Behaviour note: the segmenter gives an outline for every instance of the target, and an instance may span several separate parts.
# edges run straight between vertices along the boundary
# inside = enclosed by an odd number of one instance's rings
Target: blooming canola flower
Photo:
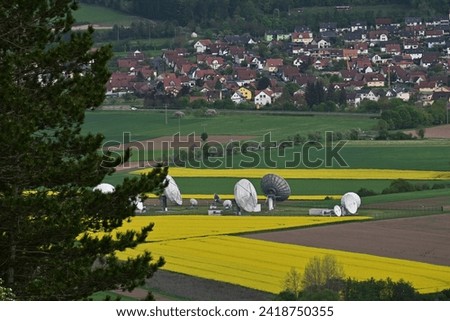
[[[450,180],[450,171],[413,170],[377,169],[351,169],[347,168],[337,169],[283,169],[261,168],[235,169],[200,169],[190,168],[172,167],[168,170],[173,177],[196,177],[217,178],[221,177],[236,178],[260,178],[267,174],[275,174],[287,179],[341,179],[364,180],[392,180],[396,179],[417,180]],[[143,174],[153,169],[143,169],[132,172],[132,174]]]

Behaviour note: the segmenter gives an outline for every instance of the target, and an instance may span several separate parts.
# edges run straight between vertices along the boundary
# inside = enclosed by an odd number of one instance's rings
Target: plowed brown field
[[[447,125],[443,125],[427,128],[425,130],[425,138],[450,138],[450,124],[445,124]],[[412,130],[408,131],[406,131],[406,133],[410,133],[415,136],[417,136],[416,131]]]
[[[250,234],[245,236],[251,238],[270,241],[339,250],[377,255],[387,257],[411,260],[434,264],[450,266],[450,214],[442,214],[419,217],[395,219],[377,221],[359,222],[337,225],[320,226],[293,230]]]

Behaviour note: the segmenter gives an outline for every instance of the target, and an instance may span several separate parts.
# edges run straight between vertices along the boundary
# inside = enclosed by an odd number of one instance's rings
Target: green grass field
[[[365,204],[367,205],[376,204],[382,202],[394,202],[405,201],[413,199],[425,199],[439,197],[448,197],[448,200],[445,205],[450,205],[450,193],[449,189],[434,189],[432,190],[428,190],[411,192],[390,194],[380,195],[373,196],[365,198]]]
[[[389,4],[384,4],[382,5],[353,6],[351,6],[351,10],[347,11],[336,11],[333,6],[325,7],[313,6],[315,7],[304,7],[302,13],[296,14],[300,16],[307,16],[313,14],[319,14],[332,16],[337,15],[341,15],[356,14],[370,16],[375,13],[377,17],[383,17],[404,16],[405,14],[409,15],[414,16],[418,15],[418,11],[411,8],[412,7],[407,5]],[[296,15],[295,11],[291,12]]]
[[[295,147],[286,149],[283,155],[274,148],[270,154],[261,151],[257,151],[243,155],[239,153],[229,156],[212,157],[206,160],[202,160],[198,157],[198,162],[192,161],[190,166],[197,167],[197,163],[206,168],[210,167],[219,168],[257,167],[294,168],[312,168],[316,164],[321,168],[368,168],[391,169],[432,170],[446,171],[450,170],[450,146],[440,141],[425,141],[416,141],[412,144],[400,144],[396,146],[388,143],[375,141],[364,145],[355,145],[350,141],[340,149],[334,144],[330,148],[336,147],[336,157],[333,157],[332,149],[322,149]],[[157,161],[166,160],[173,152],[162,152],[159,147],[155,145],[156,150],[139,150],[133,147],[131,161]]]
[[[129,27],[133,22],[142,21],[149,21],[143,18],[126,14],[122,12],[100,6],[81,3],[78,10],[73,13],[76,20],[77,25],[91,24],[101,26],[97,28],[97,32],[102,32],[102,28],[111,28],[115,25]],[[128,40],[127,43],[129,50],[143,50],[148,57],[161,56],[162,49],[170,47],[173,45],[174,38],[152,38],[150,33],[149,39]],[[115,51],[114,55],[116,58],[128,55],[126,51]],[[95,46],[108,45],[111,43],[109,42],[104,43],[100,42]],[[142,48],[150,48],[144,51]]]
[[[172,136],[180,131],[182,135],[195,134],[197,141],[204,130],[210,135],[252,135],[255,142],[263,142],[263,136],[269,133],[273,141],[280,141],[299,134],[306,137],[310,133],[318,131],[324,137],[326,131],[336,131],[345,132],[354,128],[359,128],[363,130],[371,130],[376,123],[375,119],[350,116],[293,116],[267,115],[246,113],[240,114],[225,114],[212,118],[189,116],[182,119],[177,119],[172,116],[173,111],[168,111],[167,126],[165,122],[165,113],[152,111],[96,111],[87,113],[84,128],[84,132],[102,132],[105,136],[105,145],[116,145],[123,142],[130,142],[166,136]],[[276,167],[305,167],[305,160],[314,163],[318,160],[322,160],[321,167],[333,167],[338,168],[347,165],[351,168],[384,168],[389,169],[450,170],[450,140],[415,140],[413,141],[349,141],[341,149],[337,150],[345,163],[336,162],[336,158],[331,157],[330,150],[313,148],[306,150],[300,146],[286,148],[283,154],[273,148],[269,158],[276,162]],[[259,152],[255,158],[243,155],[233,155],[233,161],[234,167],[239,164],[260,167],[266,166],[269,155]],[[134,150],[131,161],[151,160],[162,155],[160,146],[155,145],[153,150],[141,152]],[[230,163],[230,159],[218,158],[223,163],[222,167]],[[329,148],[334,148],[337,142],[333,142]]]
[[[96,24],[104,26],[122,25],[130,25],[134,21],[141,19],[137,17],[131,16],[118,11],[103,7],[89,4],[82,3],[79,5],[79,9],[74,12],[74,16],[77,24]]]
[[[336,195],[343,194],[350,190],[358,190],[363,187],[379,193],[390,185],[391,180],[364,180],[360,181],[350,180],[305,179],[292,180],[287,179],[293,195]],[[232,194],[234,186],[239,179],[237,178],[214,178],[214,183],[211,187],[211,179],[207,178],[190,178],[176,177],[177,184],[182,192],[188,194]],[[258,194],[262,195],[262,191],[260,187],[260,179],[249,179],[255,187]],[[431,186],[436,182],[432,181],[409,181],[412,183],[425,183]],[[445,181],[441,183],[450,184],[450,181]]]
[[[216,117],[198,117],[189,115],[180,120],[172,116],[175,110],[168,110],[167,115],[167,126],[165,122],[165,112],[151,111],[99,111],[87,112],[84,127],[85,131],[104,133],[106,141],[122,141],[123,133],[131,133],[132,140],[140,140],[173,135],[179,132],[184,136],[194,132],[198,137],[204,130],[210,135],[250,135],[260,138],[267,133],[271,133],[273,139],[281,140],[298,133],[305,135],[310,132],[343,131],[359,128],[365,130],[371,130],[376,124],[377,120],[362,116],[351,116],[347,115],[337,116],[329,116],[325,115],[313,116],[301,114],[297,115],[273,115],[252,113],[232,114],[223,113]]]

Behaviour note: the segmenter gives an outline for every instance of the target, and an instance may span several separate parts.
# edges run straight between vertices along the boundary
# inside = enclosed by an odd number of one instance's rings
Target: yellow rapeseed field
[[[287,272],[294,266],[301,273],[307,262],[315,256],[331,254],[342,264],[347,277],[363,280],[373,277],[377,279],[384,279],[388,277],[396,281],[402,279],[412,283],[417,290],[422,293],[428,293],[450,288],[450,267],[440,266],[411,261],[354,253],[263,241],[233,236],[208,236],[177,240],[163,241],[144,244],[135,249],[119,254],[122,259],[136,255],[145,250],[150,251],[156,257],[163,256],[167,262],[164,269],[176,272],[240,285],[268,292],[277,293],[282,290],[282,283]]]
[[[126,222],[118,231],[133,230],[139,230],[144,226],[151,222],[155,223],[155,227],[149,235],[149,241],[160,241],[219,235],[226,235],[246,232],[250,232],[301,227],[340,222],[367,220],[371,218],[360,216],[332,217],[296,216],[219,216],[197,215],[162,215],[158,216],[134,216],[130,222]]]
[[[149,250],[155,258],[163,256],[167,262],[164,269],[185,274],[232,283],[268,292],[277,293],[282,290],[282,283],[287,272],[294,266],[300,273],[306,264],[312,257],[328,254],[334,255],[343,266],[347,277],[363,280],[370,278],[383,279],[389,277],[394,280],[403,279],[412,283],[416,289],[423,293],[435,292],[450,287],[450,267],[422,263],[363,254],[286,244],[250,239],[230,235],[239,233],[309,226],[351,220],[363,220],[369,218],[356,216],[350,217],[324,217],[230,216],[184,215],[161,215],[157,216],[139,216],[124,224],[121,230],[136,229],[151,222],[155,223],[154,231],[149,234],[148,243],[140,245],[135,249],[117,254],[122,260]]]
[[[207,178],[216,177],[243,178],[261,178],[266,174],[273,173],[288,179],[357,179],[374,180],[378,179],[389,180],[397,179],[416,180],[450,180],[450,172],[445,171],[407,170],[379,169],[266,169],[260,168],[238,169],[199,169],[175,167],[171,167],[169,170],[170,175],[174,177],[203,177]],[[141,174],[146,173],[152,169],[144,169],[132,172],[134,174]]]
[[[334,195],[290,195],[289,200],[315,201],[322,200],[326,198],[330,199],[339,200],[341,199],[342,195],[338,195],[332,194]],[[213,194],[182,194],[182,198],[188,200],[192,198],[199,200],[213,200]],[[220,194],[220,196],[223,200],[230,199],[230,200],[234,199],[234,194]],[[148,193],[145,195],[149,198],[155,198],[160,197],[152,193]],[[264,195],[257,195],[258,200],[265,200],[267,197]]]

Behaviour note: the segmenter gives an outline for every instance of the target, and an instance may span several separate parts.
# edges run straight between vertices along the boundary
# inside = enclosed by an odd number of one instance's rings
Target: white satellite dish
[[[361,200],[359,196],[355,193],[351,192],[344,194],[341,199],[341,204],[347,213],[352,214],[352,215],[357,213],[358,209],[361,204]]]
[[[232,201],[230,200],[225,200],[223,203],[224,208],[226,209],[230,209],[232,206]]]
[[[182,198],[181,193],[174,179],[169,175],[167,175],[165,179],[164,184],[169,184],[165,187],[164,192],[162,197],[163,201],[163,206],[165,211],[167,211],[167,204],[166,200],[168,200],[174,204],[181,206],[182,204]]]
[[[139,195],[134,198],[130,198],[130,202],[134,205],[136,206],[136,211],[141,213],[145,211],[145,206],[140,196]]]
[[[361,204],[361,199],[356,193],[350,192],[344,194],[341,199],[341,205],[335,205],[332,210],[330,209],[318,209],[314,208],[309,210],[309,215],[322,215],[320,216],[329,215],[335,215],[338,217],[344,216],[349,214],[352,215],[356,214]]]
[[[335,205],[333,209],[335,215],[339,217],[342,216],[342,210],[340,206],[339,205]]]
[[[144,205],[142,201],[138,201],[136,205],[136,207],[139,211],[143,211],[144,209]]]
[[[345,194],[349,195],[354,198],[357,204],[358,208],[361,206],[361,199],[358,194],[357,194],[353,192],[349,192]]]
[[[101,183],[93,188],[93,191],[99,191],[104,194],[114,193],[115,191],[115,187],[112,185],[108,183]]]
[[[245,179],[241,179],[235,184],[234,191],[235,200],[238,207],[248,212],[253,212],[257,211],[257,195],[256,190],[253,184],[249,180]]]

